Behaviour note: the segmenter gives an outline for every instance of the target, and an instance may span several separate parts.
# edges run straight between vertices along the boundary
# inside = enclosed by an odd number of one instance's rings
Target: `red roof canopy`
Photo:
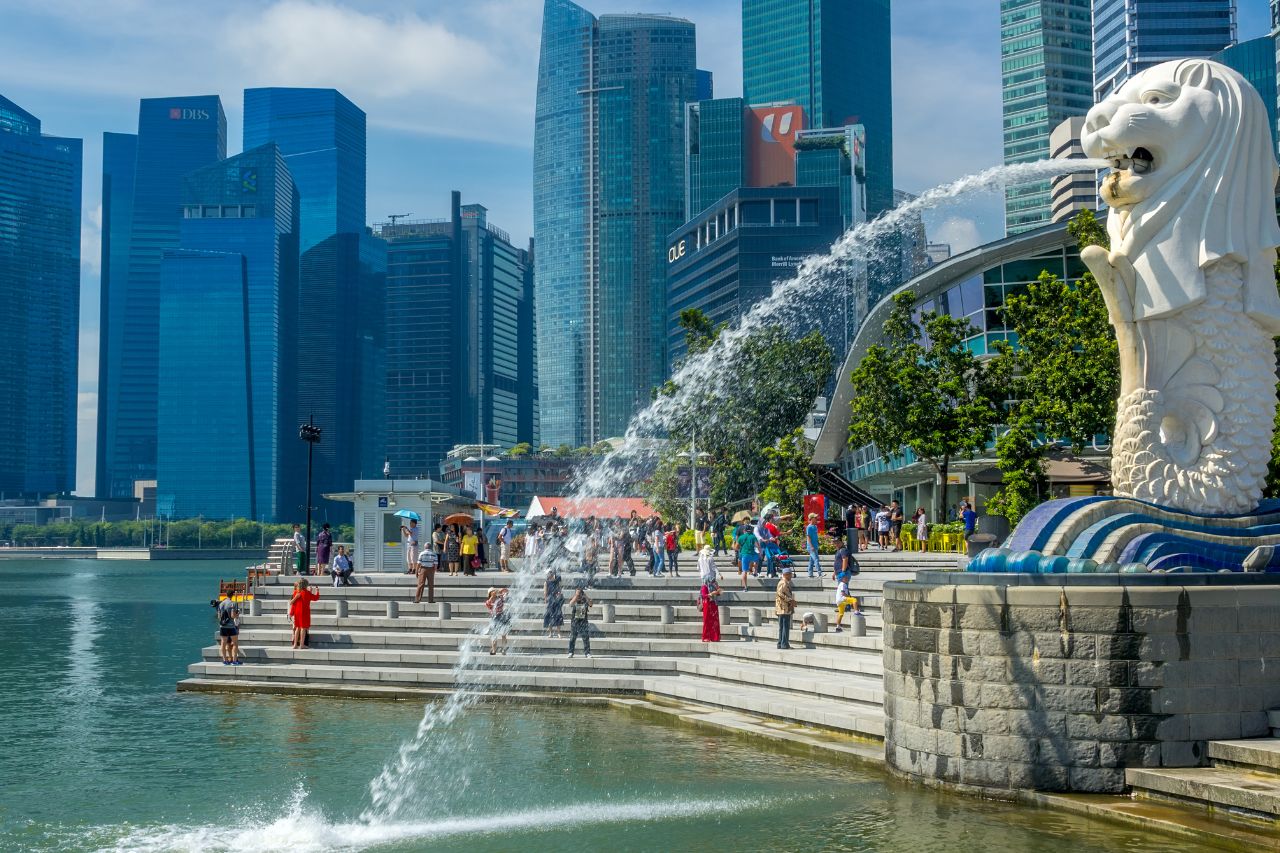
[[[530,505],[527,517],[531,518],[542,515],[551,515],[553,510],[557,510],[559,515],[566,518],[584,518],[592,516],[599,518],[629,517],[633,509],[642,517],[648,517],[658,513],[641,498],[587,498],[579,500],[563,497],[539,497],[534,498]]]

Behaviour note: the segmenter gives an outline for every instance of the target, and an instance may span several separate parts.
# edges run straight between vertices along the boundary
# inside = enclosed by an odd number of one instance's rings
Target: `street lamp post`
[[[314,446],[321,441],[321,429],[315,425],[311,416],[307,424],[299,425],[299,438],[308,444],[308,458],[306,500],[306,542],[302,562],[302,574],[309,574],[312,512],[312,478]]]

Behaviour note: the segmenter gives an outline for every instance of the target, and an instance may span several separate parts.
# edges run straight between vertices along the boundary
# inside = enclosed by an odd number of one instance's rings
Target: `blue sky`
[[[85,159],[81,344],[81,401],[78,478],[81,493],[91,493],[96,404],[101,133],[136,131],[138,98],[218,93],[229,118],[229,154],[240,151],[242,89],[269,85],[328,86],[340,89],[368,113],[368,217],[374,223],[395,212],[430,218],[446,216],[449,190],[460,189],[465,202],[486,204],[492,221],[522,243],[531,235],[532,124],[542,0],[293,0],[194,2],[187,0],[0,0],[0,92],[41,118],[46,133],[84,138]],[[895,0],[893,16],[895,182],[900,189],[917,192],[1001,161],[998,0]],[[699,66],[714,71],[717,96],[741,95],[740,0],[583,0],[596,13],[642,10],[682,15],[698,25]],[[964,248],[1002,235],[1000,200],[992,196],[931,217],[930,236]],[[1240,39],[1262,35],[1270,24],[1267,0],[1240,0]]]

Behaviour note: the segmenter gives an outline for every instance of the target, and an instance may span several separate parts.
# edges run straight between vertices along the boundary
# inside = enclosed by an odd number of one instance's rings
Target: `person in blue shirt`
[[[962,512],[962,517],[964,528],[964,534],[966,538],[974,533],[976,529],[977,519],[977,514],[970,505],[966,504]]]
[[[818,517],[817,513],[810,513],[808,517],[808,523],[805,529],[806,548],[808,553],[808,577],[816,577],[820,574],[819,555],[819,544]]]

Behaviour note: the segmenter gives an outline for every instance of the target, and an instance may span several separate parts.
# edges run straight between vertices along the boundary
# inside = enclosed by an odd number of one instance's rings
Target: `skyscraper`
[[[890,0],[743,0],[743,85],[745,102],[754,105],[788,102],[803,106],[810,127],[836,128],[851,124],[863,124],[867,137],[867,195],[871,217],[893,206],[892,115],[890,18]]]
[[[1277,70],[1276,59],[1277,39],[1274,33],[1241,42],[1216,53],[1211,58],[1234,69],[1247,79],[1258,92],[1267,108],[1274,147],[1278,137],[1277,116]]]
[[[385,367],[383,342],[386,258],[386,244],[371,234],[365,224],[366,114],[334,89],[261,88],[244,91],[244,148],[248,150],[272,142],[279,147],[300,196],[300,262],[298,299],[282,320],[295,328],[298,419],[312,418],[324,433],[315,450],[315,494],[348,489],[355,478],[381,471],[384,452],[382,425]],[[350,515],[349,504],[322,504],[321,517]]]
[[[686,106],[685,140],[685,162],[686,184],[685,219],[691,220],[712,204],[739,187],[747,186],[745,132],[746,104],[740,97],[695,101]]]
[[[192,173],[184,181],[180,248],[164,252],[161,281],[157,491],[179,517],[278,519],[291,512],[297,493],[284,497],[298,483],[288,483],[286,459],[299,457],[294,390],[296,332],[287,313],[297,300],[298,208],[294,183],[276,145],[268,144]]]
[[[400,222],[381,226],[379,234],[388,244],[387,303],[387,457],[393,477],[437,476],[438,467],[454,445],[487,443],[509,448],[520,442],[538,443],[538,393],[534,347],[533,281],[529,251],[513,247],[507,234],[487,221],[487,210],[481,205],[462,205],[460,192],[452,193],[450,218],[442,221]]]
[[[141,100],[137,140],[116,133],[104,137],[104,184],[101,316],[105,318],[99,368],[99,461],[96,490],[100,496],[132,497],[136,480],[155,480],[159,333],[160,266],[164,250],[177,248],[183,176],[226,157],[226,120],[217,95]],[[130,147],[135,149],[131,188],[128,161]]]
[[[1236,0],[1194,0],[1179,2],[1164,0],[1094,0],[1092,31],[1094,57],[1093,74],[1094,98],[1099,101],[1115,91],[1136,73],[1161,62],[1192,57],[1208,57],[1236,41]]]
[[[665,375],[665,236],[684,222],[684,109],[696,92],[695,31],[690,21],[655,15],[593,15],[569,0],[545,0],[538,80],[534,154],[534,217],[537,309],[539,321],[539,379],[543,442],[576,445],[595,442],[620,433]]]
[[[1000,13],[1003,110],[1004,163],[1008,164],[1036,161],[1048,158],[1052,130],[1068,117],[1085,114],[1092,105],[1092,55],[1090,0],[1003,0]],[[1019,184],[1006,188],[1006,232],[1013,234],[1050,224],[1052,208],[1051,181],[1045,180]]]
[[[10,496],[70,492],[75,485],[82,153],[82,140],[42,135],[40,120],[0,95],[0,307],[0,472],[0,491]]]

